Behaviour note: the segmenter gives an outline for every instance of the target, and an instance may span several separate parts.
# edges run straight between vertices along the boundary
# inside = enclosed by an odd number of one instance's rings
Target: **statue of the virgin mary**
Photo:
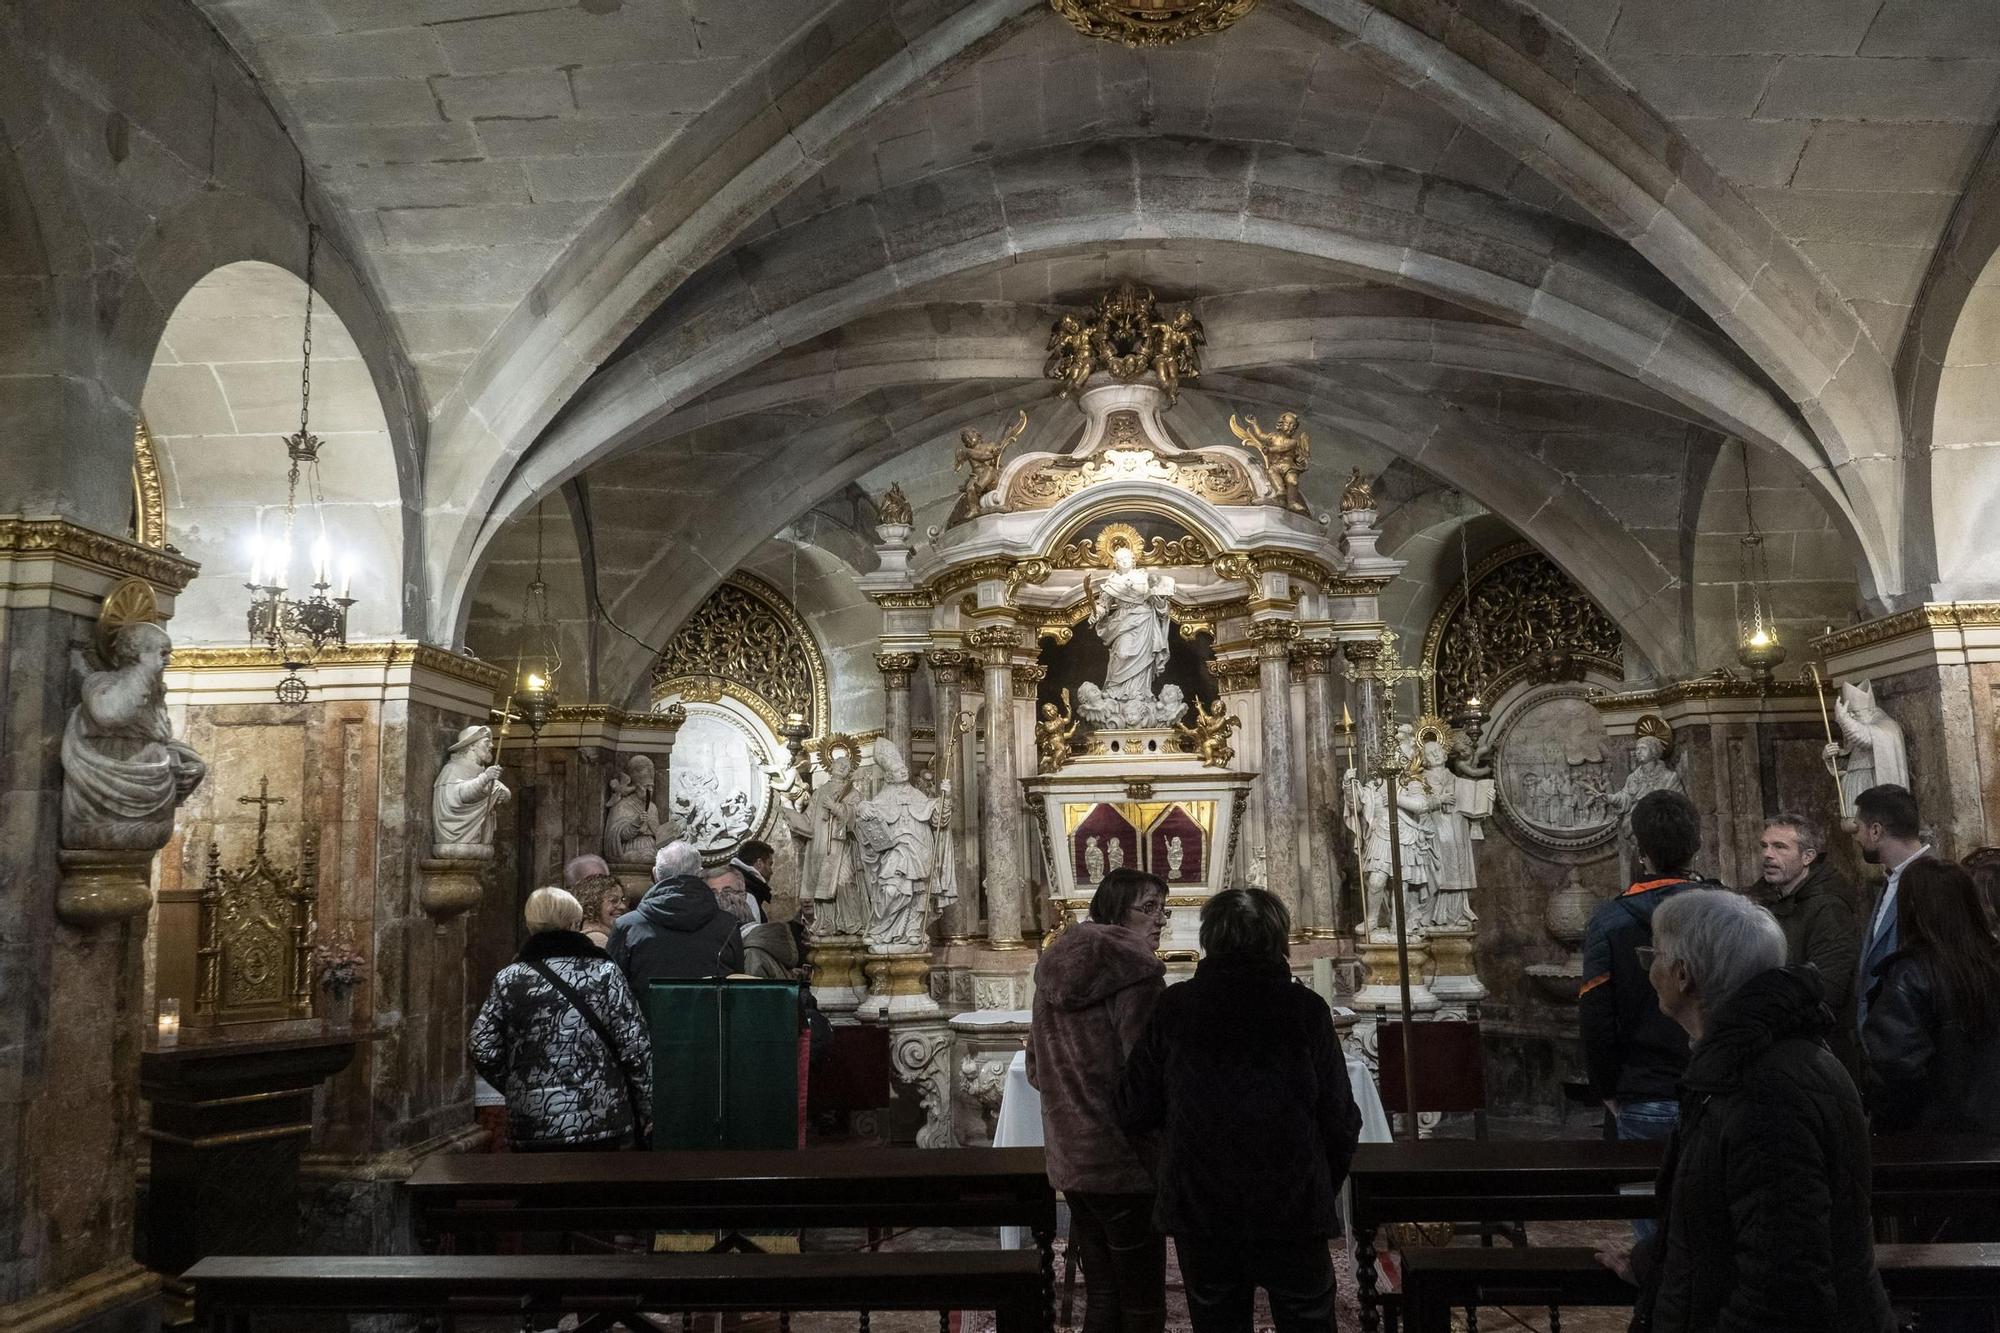
[[[1171,691],[1171,700],[1156,696],[1152,685],[1167,666],[1170,599],[1174,591],[1173,578],[1139,569],[1130,544],[1115,545],[1111,553],[1112,573],[1101,581],[1086,580],[1090,624],[1108,650],[1109,661],[1103,686],[1086,683],[1078,692],[1077,714],[1095,726],[1119,728],[1166,726],[1177,720],[1186,707],[1178,689]]]

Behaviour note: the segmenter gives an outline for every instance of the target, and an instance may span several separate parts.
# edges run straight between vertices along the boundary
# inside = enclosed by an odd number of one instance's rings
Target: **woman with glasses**
[[[1041,1093],[1048,1177],[1070,1203],[1072,1242],[1082,1263],[1086,1286],[1085,1333],[1157,1333],[1165,1324],[1165,1240],[1153,1226],[1155,1183],[1151,1148],[1128,1139],[1118,1126],[1115,1099],[1125,1061],[1145,1029],[1164,987],[1164,966],[1155,954],[1166,917],[1166,887],[1157,877],[1124,867],[1104,876],[1090,904],[1088,919],[1064,929],[1038,961],[1026,1073]]]

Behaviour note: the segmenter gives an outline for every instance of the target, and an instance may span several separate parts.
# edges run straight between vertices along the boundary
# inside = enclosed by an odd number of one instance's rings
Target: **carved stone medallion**
[[[1626,760],[1609,741],[1587,686],[1566,683],[1538,686],[1510,705],[1496,725],[1495,757],[1498,802],[1511,827],[1530,844],[1552,851],[1574,852],[1601,846],[1614,837],[1619,817],[1610,800],[1625,777]]]

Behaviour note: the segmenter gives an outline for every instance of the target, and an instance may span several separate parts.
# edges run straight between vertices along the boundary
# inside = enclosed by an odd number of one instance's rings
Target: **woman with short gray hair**
[[[1681,1085],[1680,1121],[1656,1184],[1661,1229],[1635,1251],[1604,1252],[1600,1259],[1641,1287],[1634,1327],[1662,1333],[1733,1328],[1821,1333],[1888,1333],[1895,1325],[1874,1263],[1867,1126],[1853,1081],[1825,1043],[1833,1022],[1816,968],[1785,966],[1786,939],[1770,912],[1741,895],[1721,890],[1690,890],[1662,905],[1652,918],[1653,945],[1638,951],[1662,1010],[1688,1033],[1692,1051]]]

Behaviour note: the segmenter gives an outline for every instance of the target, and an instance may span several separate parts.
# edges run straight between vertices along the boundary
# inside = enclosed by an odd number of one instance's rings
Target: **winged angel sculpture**
[[[1230,420],[1230,430],[1242,443],[1258,454],[1286,509],[1303,514],[1311,513],[1301,490],[1302,479],[1309,465],[1310,441],[1297,414],[1289,411],[1279,414],[1274,431],[1265,432],[1254,415],[1240,421],[1233,413]]]
[[[955,521],[976,517],[998,485],[1001,459],[1004,452],[1025,430],[1028,422],[1028,412],[1021,410],[1014,424],[1006,429],[996,441],[988,442],[976,427],[966,427],[961,434],[961,444],[954,456],[954,471],[969,466],[969,472],[962,487],[960,501],[954,513]]]

